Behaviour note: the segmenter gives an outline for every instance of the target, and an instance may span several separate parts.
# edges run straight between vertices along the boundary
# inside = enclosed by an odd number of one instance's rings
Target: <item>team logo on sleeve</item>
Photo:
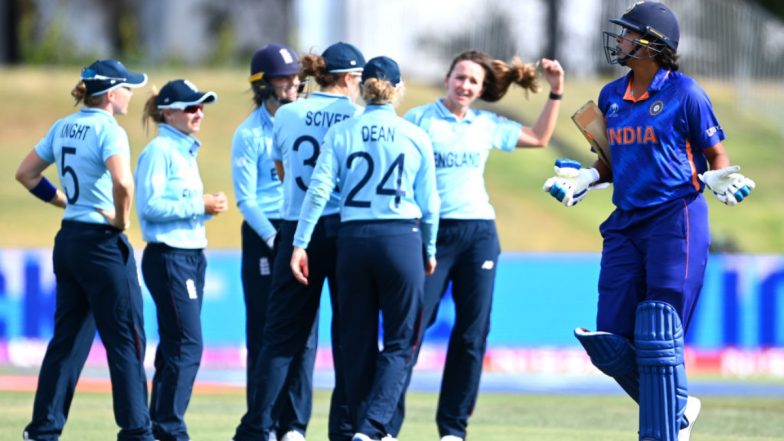
[[[659,100],[651,104],[650,108],[649,109],[649,114],[652,116],[658,115],[663,110],[664,106],[663,102]]]

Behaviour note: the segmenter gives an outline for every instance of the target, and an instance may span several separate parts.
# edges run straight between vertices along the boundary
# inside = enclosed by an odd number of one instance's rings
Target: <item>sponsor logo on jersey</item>
[[[717,132],[721,130],[720,126],[714,126],[707,129],[706,130],[706,134],[709,138],[710,137],[714,136]]]

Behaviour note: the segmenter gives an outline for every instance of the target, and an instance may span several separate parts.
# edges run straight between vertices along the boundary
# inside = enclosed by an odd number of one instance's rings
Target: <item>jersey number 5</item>
[[[66,187],[66,192],[67,202],[70,204],[74,204],[78,200],[79,194],[79,183],[77,175],[74,169],[70,166],[66,164],[66,155],[71,154],[76,155],[76,147],[67,147],[63,146],[61,152],[61,177],[65,178],[66,175],[70,174],[72,178],[74,191],[72,195],[68,195]],[[64,189],[65,187],[65,183],[63,183]]]
[[[401,197],[405,196],[405,192],[401,190],[402,184],[402,177],[404,165],[404,154],[400,153],[389,167],[376,187],[376,195],[395,196],[395,207],[399,206]],[[361,158],[366,160],[367,166],[365,173],[360,180],[349,192],[346,199],[345,206],[364,208],[368,208],[372,205],[370,201],[355,200],[357,194],[368,182],[373,174],[375,165],[372,156],[366,152],[355,152],[347,157],[347,168],[351,169],[353,163],[355,158]],[[387,184],[395,171],[397,172],[394,184],[394,188],[387,188]]]

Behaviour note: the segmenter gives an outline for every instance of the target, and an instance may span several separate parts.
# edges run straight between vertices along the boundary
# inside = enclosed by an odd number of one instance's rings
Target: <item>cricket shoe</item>
[[[701,401],[697,398],[689,395],[684,413],[684,415],[688,425],[679,431],[678,441],[689,441],[692,429],[701,411]]]
[[[288,432],[281,438],[281,441],[305,441],[305,439],[304,435],[297,431],[293,430],[292,430]],[[271,438],[270,441],[272,441]]]
[[[392,436],[393,435],[388,434],[379,441],[397,441],[397,439]]]
[[[457,437],[459,436],[450,435],[446,435],[441,438],[440,441],[463,441],[463,438]]]
[[[369,437],[369,436],[362,433],[357,433],[353,436],[351,441],[379,441]]]

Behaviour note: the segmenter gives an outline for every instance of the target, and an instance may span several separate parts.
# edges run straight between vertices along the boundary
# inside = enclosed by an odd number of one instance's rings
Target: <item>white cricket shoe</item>
[[[688,423],[687,426],[679,431],[678,441],[689,441],[692,429],[701,411],[701,401],[697,398],[689,395],[686,405],[684,415]]]
[[[292,430],[288,432],[281,438],[281,441],[305,441],[305,439],[304,435],[297,431],[293,430]],[[270,441],[272,441],[271,438]]]
[[[388,434],[379,441],[397,441],[397,439],[393,437],[389,434]]]
[[[448,436],[444,436],[439,440],[442,441],[463,441],[463,438],[458,437],[453,435],[446,435]]]

